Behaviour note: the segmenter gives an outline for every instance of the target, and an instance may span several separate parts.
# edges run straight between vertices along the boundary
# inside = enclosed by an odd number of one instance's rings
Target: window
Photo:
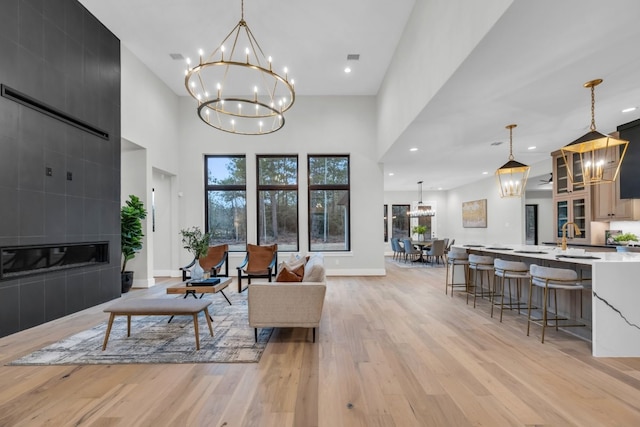
[[[410,205],[392,205],[392,237],[396,237],[401,239],[405,238],[409,238],[411,236],[409,228],[409,220],[408,213],[410,209]]]
[[[211,244],[229,244],[229,251],[246,251],[247,228],[246,211],[246,161],[245,156],[205,156],[205,173],[206,177],[205,194],[205,204],[206,230],[213,233]]]
[[[312,155],[308,157],[309,207],[309,251],[350,251],[350,160],[348,155]]]
[[[278,244],[278,251],[298,251],[299,240],[298,235],[298,156],[257,156],[258,219],[257,223],[258,237],[258,243],[262,245]]]

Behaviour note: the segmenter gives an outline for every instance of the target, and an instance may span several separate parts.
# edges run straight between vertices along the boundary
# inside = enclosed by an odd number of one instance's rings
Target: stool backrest
[[[469,254],[468,259],[470,264],[471,264],[494,265],[494,258],[490,256],[484,256],[472,254]]]
[[[530,265],[530,275],[531,273],[533,283],[539,286],[545,286],[545,283],[563,285],[563,286],[572,285],[580,286],[581,285],[578,281],[578,275],[576,271],[568,269],[560,268],[545,267],[534,264]]]
[[[469,255],[465,250],[457,249],[452,249],[448,254],[448,259],[453,261],[458,260],[468,260]]]
[[[503,260],[498,258],[494,260],[494,267],[496,270],[500,270],[518,272],[525,272],[525,273],[529,271],[529,267],[523,262],[519,261],[511,261]]]

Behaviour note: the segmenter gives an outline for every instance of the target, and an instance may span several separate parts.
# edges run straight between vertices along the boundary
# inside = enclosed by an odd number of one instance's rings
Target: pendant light
[[[498,181],[500,194],[501,198],[517,197],[521,197],[524,193],[530,167],[515,160],[512,151],[512,138],[513,128],[518,126],[515,124],[506,125],[506,129],[509,129],[509,146],[510,152],[509,157],[509,161],[506,163],[496,171],[496,176]]]
[[[569,178],[573,186],[579,187],[589,185],[614,182],[619,174],[620,167],[627,149],[629,142],[609,135],[604,135],[596,130],[595,119],[595,101],[594,90],[596,86],[603,82],[602,78],[586,82],[583,86],[591,90],[591,124],[589,132],[561,149],[564,161],[567,168]]]

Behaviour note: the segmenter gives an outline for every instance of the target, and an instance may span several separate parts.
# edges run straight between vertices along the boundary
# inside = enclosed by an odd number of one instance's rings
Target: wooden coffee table
[[[166,289],[167,294],[184,294],[185,299],[189,295],[191,295],[195,298],[197,298],[196,293],[201,293],[200,299],[207,293],[214,294],[220,292],[231,306],[231,303],[223,291],[231,282],[233,278],[227,277],[219,277],[220,282],[216,284],[211,284],[204,280],[191,280],[175,286],[171,286]]]

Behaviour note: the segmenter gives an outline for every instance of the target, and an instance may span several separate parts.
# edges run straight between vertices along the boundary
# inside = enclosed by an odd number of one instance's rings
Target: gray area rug
[[[105,312],[105,322],[95,327],[77,334],[41,349],[12,362],[8,365],[72,365],[95,364],[162,364],[185,363],[255,363],[259,361],[273,329],[259,329],[258,344],[254,339],[254,330],[248,323],[246,293],[228,295],[233,305],[229,305],[222,295],[205,295],[204,298],[212,298],[212,305],[209,310],[213,318],[214,337],[210,337],[204,314],[199,314],[200,350],[196,350],[192,316],[177,316],[168,324],[169,316],[133,316],[131,322],[131,336],[127,337],[126,316],[119,316],[115,318],[106,350],[101,351],[106,329],[108,314]]]

